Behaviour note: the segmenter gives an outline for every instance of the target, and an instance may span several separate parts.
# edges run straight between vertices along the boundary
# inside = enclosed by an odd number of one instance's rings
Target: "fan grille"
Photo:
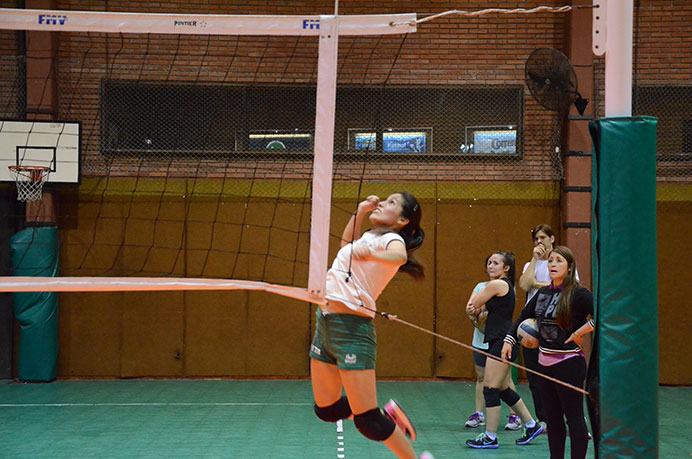
[[[567,111],[576,98],[578,86],[576,74],[570,61],[564,54],[557,50],[549,48],[540,48],[533,51],[526,62],[525,71],[525,81],[534,99],[547,109],[563,113]]]

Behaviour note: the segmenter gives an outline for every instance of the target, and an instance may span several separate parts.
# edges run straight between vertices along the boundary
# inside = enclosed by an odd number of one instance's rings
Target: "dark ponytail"
[[[409,220],[408,224],[397,232],[403,238],[407,253],[407,262],[399,268],[399,271],[407,273],[416,279],[423,279],[425,274],[423,265],[420,262],[412,253],[422,245],[424,238],[424,232],[420,227],[420,222],[422,214],[421,208],[415,197],[409,193],[401,191],[396,193],[402,196],[402,209],[401,216]]]
[[[515,282],[516,271],[515,254],[509,251],[498,251],[493,253],[499,254],[502,258],[505,266],[510,266],[506,276],[510,281],[512,286],[514,286]],[[486,267],[487,265],[487,259],[486,261]]]

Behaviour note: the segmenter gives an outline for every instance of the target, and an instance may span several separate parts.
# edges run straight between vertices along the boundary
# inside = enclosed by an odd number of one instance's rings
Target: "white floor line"
[[[336,455],[337,459],[343,459],[346,457],[345,453],[345,449],[343,431],[343,420],[339,420],[336,422],[337,442],[337,453]]]
[[[97,407],[101,406],[114,407],[120,406],[124,407],[137,406],[228,406],[312,406],[312,403],[269,403],[259,402],[255,403],[249,402],[221,402],[215,403],[187,402],[133,402],[131,403],[0,403],[0,407],[86,407],[90,406]]]

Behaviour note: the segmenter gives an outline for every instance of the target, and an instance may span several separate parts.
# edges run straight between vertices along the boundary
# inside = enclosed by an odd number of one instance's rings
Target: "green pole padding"
[[[17,292],[13,294],[15,315],[20,325],[18,361],[18,379],[27,382],[47,382],[55,379],[57,371],[58,337],[58,297],[56,292]],[[26,229],[13,235],[10,241],[10,254],[15,276],[38,276],[55,277],[58,271],[58,227],[36,227]]]
[[[592,222],[593,282],[596,319],[595,356],[600,382],[597,386],[599,394],[600,430],[597,445],[597,458],[635,457],[640,458],[658,458],[658,340],[656,201],[656,117],[602,118],[589,124],[594,147],[592,201],[593,209]]]

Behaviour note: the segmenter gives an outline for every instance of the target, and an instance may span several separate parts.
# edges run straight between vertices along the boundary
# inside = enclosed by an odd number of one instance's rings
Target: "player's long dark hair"
[[[569,330],[571,326],[572,314],[572,310],[571,306],[573,294],[579,284],[576,278],[576,260],[571,250],[565,246],[555,246],[551,252],[558,254],[565,258],[568,264],[567,273],[561,285],[562,289],[556,309],[556,322],[562,329]]]
[[[408,192],[400,191],[396,193],[402,196],[402,207],[401,216],[409,220],[408,224],[397,232],[404,240],[407,253],[407,262],[399,268],[399,271],[407,273],[416,279],[420,279],[424,278],[424,267],[420,262],[412,253],[422,245],[425,236],[423,231],[420,227],[420,222],[422,214],[421,208],[416,198]]]

